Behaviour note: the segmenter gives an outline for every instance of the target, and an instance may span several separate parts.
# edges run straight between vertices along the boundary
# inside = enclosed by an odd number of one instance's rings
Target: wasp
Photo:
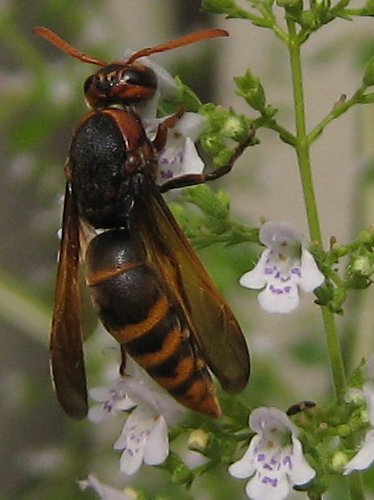
[[[86,376],[82,343],[83,335],[80,311],[80,263],[85,263],[86,281],[93,304],[104,327],[120,343],[124,364],[127,353],[161,386],[186,407],[212,417],[220,417],[221,410],[208,367],[216,376],[225,390],[233,393],[240,392],[247,384],[250,368],[247,346],[238,323],[174,218],[161,194],[169,190],[213,180],[228,172],[236,159],[248,144],[244,143],[235,150],[230,164],[206,174],[190,174],[170,179],[160,186],[155,183],[158,170],[158,157],[166,142],[168,131],[179,118],[179,114],[165,119],[159,126],[153,140],[148,139],[135,105],[149,101],[155,93],[158,85],[156,74],[151,68],[140,63],[139,58],[209,38],[229,35],[222,29],[207,29],[137,52],[124,61],[109,63],[80,52],[46,27],[37,27],[34,32],[74,58],[98,66],[98,71],[88,78],[84,85],[86,100],[91,109],[81,120],[74,132],[65,169],[66,183],[62,223],[62,231],[50,344],[51,369],[58,400],[67,414],[76,419],[83,419],[88,413]],[[87,227],[95,234],[84,246],[83,233],[87,233]]]

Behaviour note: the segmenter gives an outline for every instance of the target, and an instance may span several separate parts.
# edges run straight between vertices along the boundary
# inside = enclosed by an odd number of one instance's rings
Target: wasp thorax
[[[88,104],[93,108],[100,108],[118,104],[126,106],[149,100],[154,94],[157,88],[157,77],[152,69],[140,64],[130,64],[114,63],[102,68],[87,79],[84,85],[84,90]]]

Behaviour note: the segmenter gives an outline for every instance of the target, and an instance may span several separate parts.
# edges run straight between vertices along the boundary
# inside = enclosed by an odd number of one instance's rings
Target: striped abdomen
[[[220,410],[214,391],[214,387],[205,363],[199,356],[196,344],[187,325],[185,316],[172,291],[163,278],[162,269],[157,271],[147,259],[147,253],[142,240],[124,229],[117,229],[107,231],[95,237],[90,243],[86,254],[87,280],[93,302],[105,327],[133,358],[157,382],[182,404],[196,411],[215,417],[219,416]]]

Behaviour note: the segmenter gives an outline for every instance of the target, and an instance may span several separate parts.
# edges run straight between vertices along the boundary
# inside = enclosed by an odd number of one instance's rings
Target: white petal
[[[152,430],[155,424],[155,416],[153,410],[149,407],[145,405],[140,405],[134,410],[128,418],[122,431],[114,446],[115,449],[123,449],[123,451],[120,462],[120,467],[121,471],[129,475],[134,474],[139,468],[143,461],[144,451],[148,437]]]
[[[95,405],[89,408],[88,417],[89,420],[96,423],[102,421],[110,416],[114,416],[116,414],[111,411],[106,410],[103,405]]]
[[[276,282],[280,284],[280,286],[274,285],[274,282],[268,283],[265,289],[257,297],[259,303],[264,310],[270,313],[278,313],[285,314],[294,310],[299,305],[299,296],[297,286],[290,280],[287,284],[283,284],[279,281]]]
[[[201,174],[204,168],[204,164],[200,157],[196,148],[193,142],[190,137],[187,137],[185,141],[183,154],[183,158],[181,168],[180,175],[191,174]]]
[[[245,453],[241,459],[233,463],[228,469],[229,474],[234,477],[241,479],[249,477],[255,473],[255,454],[257,450],[258,445],[261,441],[261,437],[256,435],[252,439],[248,448]]]
[[[166,459],[169,453],[169,445],[167,425],[165,420],[163,416],[159,416],[153,429],[147,440],[144,451],[144,463],[151,465],[155,465],[163,463]]]
[[[98,387],[90,389],[89,394],[92,399],[98,402],[103,402],[111,398],[111,393],[110,388],[106,387]]]
[[[302,290],[306,292],[310,292],[322,284],[325,278],[323,274],[319,270],[312,254],[307,250],[303,247],[301,258],[301,275],[300,286]]]
[[[286,414],[277,408],[273,407],[259,407],[251,412],[249,420],[249,426],[255,433],[262,434],[272,441],[271,433],[274,429],[278,432],[290,432],[295,436],[297,433],[297,429]]]
[[[265,268],[266,262],[270,253],[270,249],[266,249],[262,254],[255,267],[250,271],[246,273],[240,278],[239,283],[241,286],[252,289],[261,289],[266,285],[267,281],[267,277],[265,273]]]
[[[133,475],[138,471],[141,466],[143,461],[144,447],[139,447],[134,450],[126,448],[123,452],[121,456],[120,463],[120,470],[124,473],[128,475]]]
[[[269,248],[279,245],[283,239],[292,241],[296,243],[301,241],[302,237],[297,231],[291,223],[285,222],[268,221],[263,224],[260,229],[259,238],[262,243]]]
[[[366,435],[360,451],[345,465],[343,475],[351,474],[350,473],[355,470],[364,470],[370,466],[374,460],[374,430],[370,430]]]
[[[147,405],[138,405],[134,410],[129,416],[126,421],[121,433],[114,445],[114,449],[122,449],[128,446],[128,440],[144,434],[150,432],[153,428],[155,424],[155,419],[156,415],[152,409]]]
[[[298,439],[292,436],[293,446],[293,450],[291,459],[292,463],[292,469],[288,472],[288,476],[289,476],[293,484],[300,485],[304,484],[310,481],[316,474],[314,470],[307,462],[304,457],[301,443]]]
[[[108,486],[102,483],[93,475],[89,475],[86,480],[79,481],[79,485],[82,490],[86,490],[87,488],[91,488],[99,495],[102,500],[129,500],[134,498],[127,495],[110,486]]]
[[[290,486],[285,475],[280,477],[270,478],[262,476],[261,478],[256,474],[247,484],[246,489],[246,493],[249,498],[253,500],[282,500],[286,498],[290,490]]]
[[[207,117],[205,117],[197,113],[189,112],[185,112],[172,130],[177,134],[185,137],[189,137],[194,143],[201,134],[207,125],[208,121]]]
[[[169,425],[173,424],[181,420],[186,413],[186,409],[180,404],[175,401],[170,395],[151,379],[147,373],[137,367],[137,379],[131,376],[128,377],[127,386],[128,393],[132,400],[136,401],[139,405],[148,404],[153,410],[155,415],[163,415]]]

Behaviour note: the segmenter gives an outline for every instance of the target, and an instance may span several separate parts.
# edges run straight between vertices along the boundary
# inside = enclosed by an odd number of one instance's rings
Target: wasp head
[[[154,72],[151,68],[138,63],[112,63],[100,69],[94,74],[87,79],[84,85],[84,90],[89,106],[95,109],[109,107],[113,105],[118,105],[127,106],[136,104],[140,102],[145,102],[152,98],[157,88],[157,78]]]

